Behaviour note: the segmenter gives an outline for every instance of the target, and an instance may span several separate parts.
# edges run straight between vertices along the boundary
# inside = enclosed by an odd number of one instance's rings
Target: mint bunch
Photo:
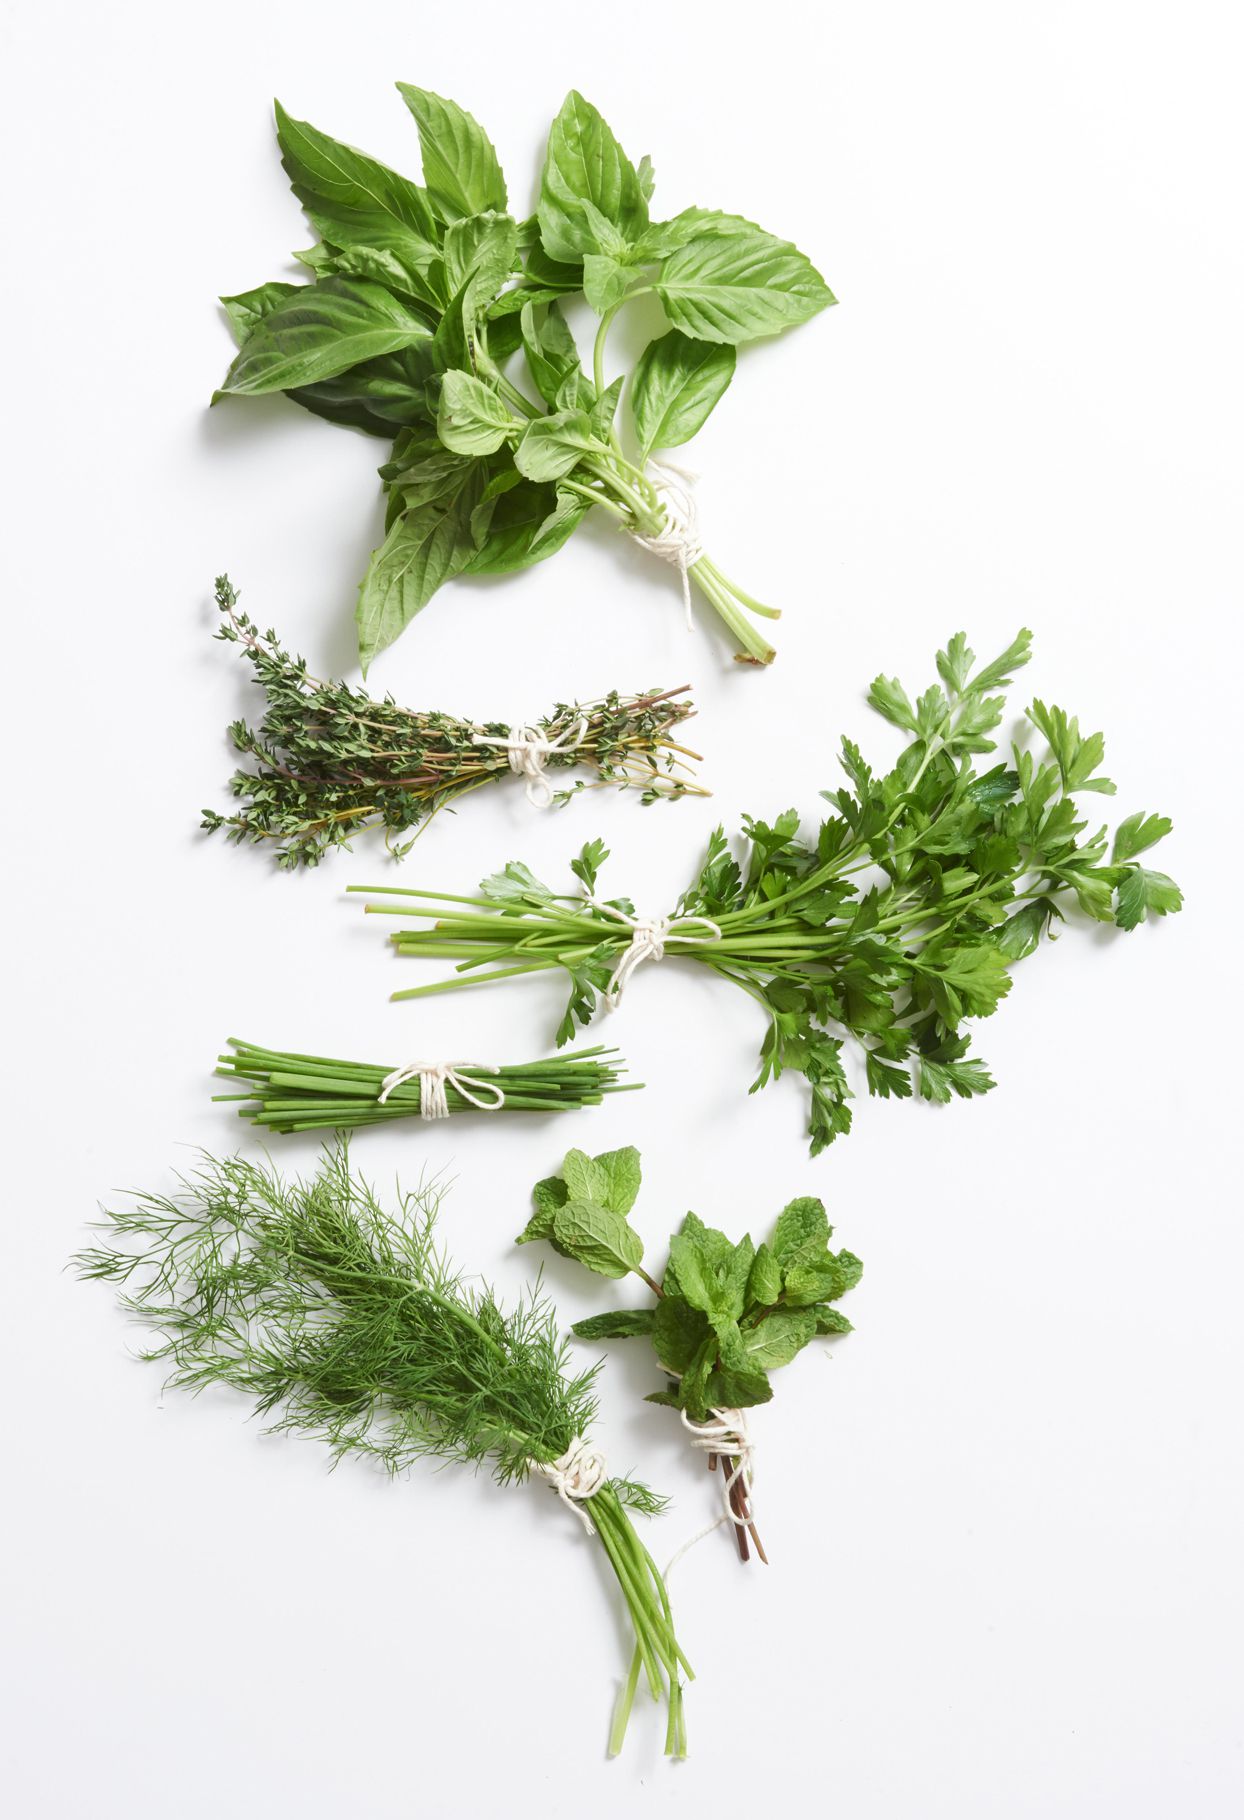
[[[583,1339],[648,1337],[668,1383],[645,1399],[679,1410],[691,1429],[771,1400],[770,1373],[794,1359],[815,1337],[850,1332],[852,1324],[835,1305],[860,1279],[863,1264],[851,1251],[831,1249],[832,1230],[822,1201],[809,1196],[792,1200],[778,1216],[769,1237],[757,1246],[747,1233],[736,1243],[689,1212],[670,1241],[667,1263],[659,1283],[644,1267],[644,1243],[628,1219],[641,1185],[640,1152],[630,1146],[592,1158],[578,1149],[568,1152],[560,1173],[539,1181],[533,1191],[535,1211],[516,1243],[540,1240],[599,1275],[616,1279],[638,1275],[655,1297],[652,1306],[605,1311],[574,1324],[571,1332]],[[735,1527],[741,1558],[746,1561],[749,1529],[763,1560],[741,1476],[733,1483]],[[725,1454],[722,1471],[734,1476],[735,1457]]]

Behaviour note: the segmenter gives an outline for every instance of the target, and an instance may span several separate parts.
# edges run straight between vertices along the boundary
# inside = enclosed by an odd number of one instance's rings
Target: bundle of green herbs
[[[656,1299],[649,1306],[611,1310],[577,1322],[571,1330],[582,1339],[648,1337],[669,1384],[645,1399],[677,1409],[694,1446],[707,1455],[709,1470],[722,1469],[722,1522],[730,1524],[742,1562],[749,1560],[749,1535],[762,1562],[767,1559],[756,1529],[752,1503],[752,1442],[744,1411],[772,1399],[769,1373],[793,1360],[816,1336],[851,1332],[851,1322],[833,1305],[860,1280],[863,1265],[850,1251],[829,1249],[832,1233],[822,1201],[808,1197],[792,1200],[778,1216],[771,1236],[757,1247],[747,1233],[736,1243],[689,1211],[671,1242],[660,1282],[644,1266],[644,1244],[628,1218],[642,1183],[639,1151],[628,1147],[592,1157],[577,1149],[567,1154],[560,1172],[534,1185],[534,1214],[516,1242],[542,1241],[606,1279],[637,1275]]]
[[[245,1093],[213,1095],[215,1101],[239,1102],[239,1116],[277,1133],[323,1130],[344,1131],[400,1119],[437,1119],[472,1111],[566,1111],[600,1103],[605,1095],[639,1087],[620,1081],[621,1067],[608,1059],[618,1052],[599,1046],[531,1063],[494,1066],[466,1061],[383,1066],[263,1048],[230,1037],[231,1051],[218,1056],[217,1074],[251,1084]]]
[[[729,580],[701,548],[688,478],[650,460],[653,450],[683,445],[700,429],[734,376],[736,346],[802,324],[835,299],[799,249],[739,216],[694,206],[663,222],[652,220],[653,166],[632,163],[597,110],[573,90],[551,126],[534,215],[516,222],[495,150],[478,123],[452,101],[399,82],[419,131],[424,181],[421,186],[276,107],[277,138],[284,167],[320,241],[298,257],[313,275],[310,283],[273,282],[222,300],[240,348],[216,397],[281,392],[319,416],[393,440],[392,455],[379,470],[387,492],[386,537],[369,562],[355,611],[363,671],[450,578],[517,571],[557,552],[593,507],[680,571],[689,613],[692,586],[714,607],[744,661],[767,664],[774,652],[751,618],[778,615]],[[658,299],[667,326],[641,353],[631,379],[629,453],[617,422],[624,375],[609,374],[606,337],[619,310],[645,296]],[[587,371],[562,306],[582,297],[599,322]]]
[[[501,1485],[543,1478],[598,1541],[621,1588],[634,1629],[637,1655],[653,1696],[668,1701],[666,1750],[686,1754],[680,1674],[691,1675],[677,1642],[664,1583],[625,1513],[657,1511],[663,1502],[641,1484],[606,1476],[602,1457],[585,1440],[596,1416],[595,1367],[571,1376],[552,1306],[537,1292],[506,1312],[486,1287],[470,1288],[436,1246],[437,1193],[429,1186],[401,1195],[398,1216],[386,1213],[369,1185],[352,1172],[344,1140],[327,1150],[313,1179],[284,1179],[269,1165],[206,1156],[172,1196],[142,1193],[105,1217],[110,1244],[88,1248],[74,1260],[81,1275],[117,1285],[124,1307],[153,1334],[144,1357],[168,1364],[171,1384],[196,1392],[220,1384],[249,1395],[276,1431],[309,1434],[327,1443],[336,1461],[349,1454],[369,1456],[397,1475],[424,1457],[488,1468]],[[609,1748],[621,1746],[636,1685],[633,1672],[615,1716]]]
[[[234,747],[255,765],[235,772],[230,787],[240,806],[229,815],[204,810],[201,825],[206,831],[225,830],[232,842],[270,843],[280,867],[314,866],[333,847],[349,848],[352,837],[364,828],[382,826],[390,852],[400,859],[414,841],[395,842],[394,836],[425,825],[438,810],[512,771],[526,776],[528,795],[538,807],[563,802],[585,785],[581,779],[556,789],[548,774],[582,766],[595,772],[598,785],[640,788],[645,802],[705,792],[687,775],[687,760],[699,757],[674,736],[694,711],[684,687],[623,697],[616,693],[584,705],[559,704],[533,727],[508,728],[502,723],[472,723],[444,713],[407,710],[388,697],[378,701],[340,681],[320,681],[282,647],[274,630],[262,632],[237,605],[238,594],[225,575],[216,581],[216,601],[224,617],[217,637],[244,650],[266,699],[264,716],[257,729],[240,720],[229,727]]]
[[[810,1090],[813,1155],[851,1128],[851,1094],[842,1058],[847,1037],[861,1049],[869,1094],[888,1099],[974,1097],[995,1085],[983,1061],[969,1054],[968,1020],[990,1016],[1011,987],[1013,969],[1076,907],[1087,917],[1129,932],[1147,917],[1178,912],[1183,897],[1173,880],[1140,860],[1172,827],[1165,816],[1136,812],[1121,821],[1113,837],[1084,819],[1079,794],[1114,794],[1115,785],[1100,773],[1105,741],[1059,708],[1032,701],[1027,726],[1047,743],[1041,756],[1015,743],[1011,762],[978,769],[977,756],[993,752],[1005,702],[998,692],[1029,659],[1030,634],[1024,630],[999,658],[979,669],[962,633],[937,655],[938,678],[914,703],[897,680],[878,676],[868,695],[873,708],[911,737],[893,769],[878,776],[848,738],[840,752],[849,787],[823,792],[833,811],[806,840],[794,809],[769,824],[745,818],[742,863],[717,829],[699,874],[669,917],[639,917],[630,898],[595,896],[604,844],[591,842],[571,865],[581,891],[556,894],[520,862],[511,862],[467,897],[396,888],[369,888],[371,913],[431,920],[432,927],[401,931],[392,938],[400,954],[457,960],[456,977],[394,993],[401,999],[561,969],[570,977],[570,998],[556,1035],[560,1045],[591,1020],[602,997],[613,1007],[639,964],[676,952],[750,994],[769,1019],[754,1091],[789,1069],[805,1077]]]

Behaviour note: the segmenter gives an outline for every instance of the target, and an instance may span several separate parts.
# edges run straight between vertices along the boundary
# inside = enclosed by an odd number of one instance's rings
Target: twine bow
[[[535,808],[548,808],[553,800],[554,792],[545,773],[547,759],[554,754],[575,751],[581,744],[588,730],[588,719],[581,715],[574,724],[552,741],[530,726],[516,725],[503,737],[473,734],[472,744],[502,748],[507,752],[511,772],[524,778],[527,798]]]
[[[505,1104],[505,1092],[494,1083],[460,1072],[462,1068],[473,1067],[485,1074],[498,1074],[499,1068],[457,1063],[431,1063],[419,1061],[410,1063],[393,1070],[382,1082],[377,1102],[383,1105],[394,1090],[409,1081],[418,1079],[421,1118],[428,1120],[444,1119],[450,1116],[446,1088],[451,1085],[463,1099],[482,1111],[496,1111]],[[490,1101],[478,1097],[478,1092],[494,1096]]]
[[[689,471],[649,460],[646,471],[665,515],[662,527],[656,533],[646,534],[635,528],[629,528],[629,535],[644,548],[680,571],[684,606],[688,630],[693,629],[691,593],[689,570],[704,554],[698,534],[698,510],[692,487],[696,476]]]
[[[589,1535],[593,1535],[595,1530],[583,1505],[598,1492],[607,1481],[607,1468],[604,1454],[591,1446],[584,1436],[574,1439],[565,1452],[554,1461],[530,1460],[531,1469],[551,1484],[564,1504],[582,1524]]]
[[[630,946],[620,955],[605,993],[606,1008],[612,1011],[617,1008],[632,974],[645,961],[660,961],[665,957],[667,940],[676,940],[688,945],[708,945],[723,938],[718,924],[708,917],[695,915],[668,917],[634,917],[612,905],[590,897],[585,900],[591,907],[625,925],[632,931]],[[707,932],[699,935],[687,933],[687,925],[698,925]]]

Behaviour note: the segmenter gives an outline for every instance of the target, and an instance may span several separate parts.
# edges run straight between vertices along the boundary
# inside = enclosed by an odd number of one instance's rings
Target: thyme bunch
[[[541,1464],[556,1462],[595,1421],[597,1365],[572,1375],[552,1305],[536,1290],[506,1312],[487,1287],[470,1288],[436,1245],[438,1193],[432,1185],[399,1195],[398,1215],[386,1213],[368,1184],[352,1172],[343,1139],[327,1150],[311,1179],[284,1178],[268,1164],[206,1156],[172,1196],[141,1192],[104,1218],[111,1243],[86,1249],[74,1260],[80,1276],[116,1285],[124,1308],[152,1332],[144,1358],[168,1364],[170,1384],[195,1392],[219,1384],[251,1396],[273,1431],[309,1434],[327,1444],[334,1458],[364,1454],[397,1475],[424,1457],[488,1468],[500,1485],[524,1481]],[[625,1513],[628,1507],[650,1514],[663,1504],[646,1486],[612,1478],[589,1499],[591,1524],[623,1591],[651,1692],[668,1700],[667,1751],[685,1754],[680,1670],[690,1673],[678,1647],[663,1582]],[[633,1676],[615,1719],[610,1748],[621,1745],[635,1687]]]
[[[252,1083],[244,1093],[213,1095],[214,1101],[237,1102],[240,1117],[280,1134],[325,1129],[340,1131],[424,1115],[423,1087],[418,1075],[389,1087],[395,1068],[267,1049],[230,1037],[231,1052],[219,1055],[216,1073],[231,1080]],[[489,1110],[557,1112],[598,1104],[607,1093],[635,1090],[639,1085],[620,1082],[621,1069],[606,1059],[618,1052],[599,1046],[536,1062],[492,1067],[470,1062],[456,1062],[443,1090],[450,1115],[478,1110],[477,1099]]]
[[[736,857],[720,828],[711,836],[705,861],[669,919],[663,946],[749,994],[769,1023],[753,1092],[790,1069],[809,1084],[812,1155],[851,1129],[851,1091],[842,1057],[848,1038],[860,1050],[870,1096],[944,1102],[983,1094],[995,1085],[983,1061],[969,1055],[971,1020],[990,1016],[1011,989],[1013,968],[1061,924],[1070,908],[1127,932],[1147,918],[1177,913],[1184,900],[1174,881],[1141,860],[1172,828],[1167,817],[1137,811],[1120,822],[1113,837],[1081,813],[1081,795],[1113,795],[1116,785],[1100,773],[1105,741],[1059,707],[1032,700],[1026,728],[1045,748],[1014,743],[1010,762],[978,770],[976,757],[993,752],[1011,675],[1029,661],[1030,634],[1024,630],[998,659],[979,668],[962,632],[937,654],[938,680],[913,702],[896,678],[876,677],[869,704],[910,738],[893,769],[876,774],[849,738],[840,749],[849,787],[822,792],[832,811],[808,837],[794,809],[767,823],[745,817],[743,853]],[[519,862],[511,862],[469,896],[375,887],[368,912],[430,920],[430,928],[402,929],[392,938],[399,954],[457,960],[456,977],[394,993],[400,999],[561,969],[570,979],[570,997],[556,1037],[560,1045],[593,1017],[602,996],[615,1002],[634,960],[631,899],[593,897],[606,849],[596,840],[571,865],[589,897],[553,892]]]
[[[425,825],[438,810],[512,770],[503,744],[476,744],[477,734],[503,742],[510,730],[501,722],[473,723],[445,713],[400,708],[389,695],[378,701],[340,681],[322,681],[310,675],[303,659],[290,656],[272,629],[262,632],[243,610],[227,575],[214,584],[223,619],[216,636],[244,651],[266,699],[263,717],[256,728],[239,719],[228,729],[234,745],[253,765],[236,771],[229,786],[239,805],[231,814],[203,810],[201,827],[208,832],[224,829],[232,842],[274,843],[278,866],[315,865],[331,847],[349,847],[353,835],[365,827],[381,826],[393,857],[403,858],[414,841],[395,844],[394,835]],[[541,738],[568,742],[544,760],[550,773],[580,767],[596,772],[596,784],[640,788],[643,802],[705,792],[690,779],[687,761],[699,757],[676,739],[675,732],[695,712],[684,687],[623,697],[615,692],[587,705],[560,704],[535,724]],[[580,780],[554,792],[553,801],[565,801],[585,784]]]

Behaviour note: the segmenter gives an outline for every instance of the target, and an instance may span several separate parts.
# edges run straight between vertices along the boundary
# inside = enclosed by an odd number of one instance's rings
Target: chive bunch
[[[265,1048],[229,1037],[230,1051],[218,1056],[217,1074],[252,1084],[245,1093],[214,1095],[217,1101],[240,1101],[239,1116],[283,1134],[321,1129],[346,1130],[424,1114],[423,1089],[417,1074],[386,1089],[386,1083],[401,1069]],[[449,1113],[479,1111],[469,1094],[498,1111],[559,1112],[599,1104],[606,1093],[634,1090],[640,1083],[621,1083],[623,1068],[607,1059],[618,1051],[598,1046],[541,1061],[493,1067],[467,1061],[457,1062],[443,1087]]]

